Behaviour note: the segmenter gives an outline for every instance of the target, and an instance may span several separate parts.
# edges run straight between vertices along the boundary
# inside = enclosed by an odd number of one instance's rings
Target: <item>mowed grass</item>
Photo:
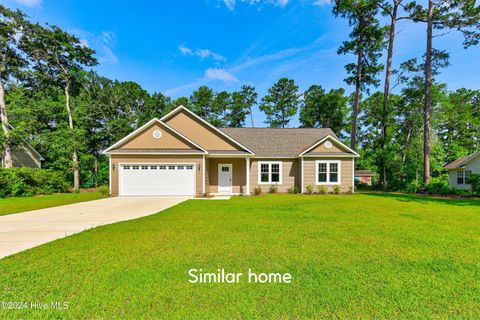
[[[40,196],[28,197],[8,198],[0,199],[0,216],[15,213],[46,208],[87,201],[100,199],[105,196],[98,192],[84,192],[82,193],[74,193],[56,194]]]
[[[480,318],[480,202],[476,200],[448,200],[402,195],[372,194],[315,196],[297,195],[269,195],[258,197],[239,197],[226,201],[190,200],[158,214],[136,220],[100,227],[0,260],[0,295],[2,301],[19,301],[49,303],[55,301],[68,302],[68,310],[10,310],[0,309],[0,318],[135,319],[158,318],[191,319],[271,318],[276,319],[323,318],[407,319]],[[213,273],[219,267],[231,272],[246,272],[250,268],[257,272],[289,272],[293,278],[292,284],[254,284],[244,281],[238,284],[192,284],[187,281],[189,268],[200,268]]]

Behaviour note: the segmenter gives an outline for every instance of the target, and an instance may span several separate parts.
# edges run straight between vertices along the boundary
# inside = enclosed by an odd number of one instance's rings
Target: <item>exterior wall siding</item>
[[[232,192],[237,193],[244,194],[246,191],[246,162],[245,158],[209,158],[209,166],[206,168],[209,168],[209,183],[210,181],[209,192],[212,193],[218,193],[218,164],[232,164]]]
[[[287,192],[287,189],[297,185],[300,189],[300,159],[254,159],[256,158],[250,160],[250,191],[252,195],[254,192],[254,188],[260,186],[263,192],[268,192],[270,184],[259,184],[258,171],[259,173],[259,167],[258,163],[265,161],[282,162],[282,179],[281,184],[277,184],[278,188],[278,192]]]
[[[451,169],[453,170],[449,170],[449,183],[450,187],[457,189],[470,190],[472,185],[468,184],[458,184],[457,181],[457,173],[458,171],[462,171],[464,169]],[[466,164],[464,170],[471,170],[473,174],[480,174],[480,157],[478,157],[472,161],[471,162]]]
[[[27,148],[26,147],[24,148],[14,148],[12,151],[12,161],[13,167],[22,167],[37,168],[41,168],[41,160],[32,152]]]
[[[243,150],[226,138],[205,124],[194,118],[189,114],[182,110],[166,120],[165,122],[170,126],[201,146],[205,149],[210,150]]]
[[[304,189],[308,185],[312,185],[317,189],[316,178],[316,174],[315,161],[320,160],[337,160],[341,161],[341,166],[340,173],[341,178],[340,180],[341,192],[345,192],[349,191],[349,187],[353,187],[353,174],[352,170],[353,164],[353,158],[349,158],[337,157],[327,158],[324,157],[320,158],[304,158]],[[333,185],[328,185],[330,186],[326,186],[329,192],[333,191]]]
[[[203,176],[202,159],[202,155],[183,156],[179,155],[139,155],[111,155],[111,161],[112,167],[110,168],[111,172],[111,188],[113,197],[119,195],[119,164],[125,164],[129,163],[134,164],[146,164],[191,163],[195,163],[196,177],[196,191],[197,195],[202,194],[202,182]]]

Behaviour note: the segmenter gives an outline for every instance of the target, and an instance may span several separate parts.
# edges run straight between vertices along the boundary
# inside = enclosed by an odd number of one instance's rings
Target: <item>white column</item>
[[[301,189],[300,193],[303,193],[304,191],[304,159],[305,158],[301,157]]]
[[[246,193],[244,194],[249,195],[250,195],[250,159],[248,156],[246,159]]]
[[[205,155],[204,153],[202,160],[202,194],[205,194]]]

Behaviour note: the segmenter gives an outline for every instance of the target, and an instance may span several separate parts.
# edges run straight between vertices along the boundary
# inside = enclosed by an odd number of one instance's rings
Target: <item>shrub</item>
[[[341,190],[341,187],[338,185],[334,185],[333,188],[333,190],[335,194],[339,194]]]
[[[310,184],[306,186],[305,189],[305,193],[310,195],[314,193],[314,186]]]
[[[278,190],[278,186],[274,184],[270,185],[269,189],[269,193],[277,193]]]
[[[349,194],[353,194],[354,192],[353,193],[353,189],[354,191],[353,186],[349,186],[348,189],[347,193]]]
[[[257,196],[262,194],[262,190],[261,187],[258,186],[254,188],[254,195],[255,195]]]
[[[467,182],[467,183],[471,184],[471,188],[473,193],[477,195],[480,195],[480,174],[471,174]]]
[[[442,177],[437,177],[439,178],[432,178],[430,184],[426,185],[425,189],[428,193],[432,194],[436,194],[445,195],[453,193],[448,184],[448,180],[446,178]]]
[[[288,193],[293,194],[297,194],[299,193],[299,189],[298,186],[293,186],[287,189],[287,191]]]
[[[56,192],[68,192],[70,187],[63,173],[47,169],[19,168],[13,168],[5,169],[0,169],[0,197],[9,197],[14,196],[21,197],[30,196],[38,194],[48,194]]]
[[[323,185],[321,185],[317,187],[319,195],[320,194],[326,194],[327,192],[327,187]]]
[[[405,190],[408,193],[416,193],[418,192],[420,188],[420,184],[416,181],[412,181],[406,185]]]
[[[106,195],[110,195],[110,193],[109,186],[107,185],[103,185],[99,187],[99,192],[103,195],[108,196]]]

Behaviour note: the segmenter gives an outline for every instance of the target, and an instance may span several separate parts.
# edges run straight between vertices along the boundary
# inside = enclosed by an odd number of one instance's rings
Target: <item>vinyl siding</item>
[[[337,157],[327,158],[323,157],[321,158],[304,158],[304,188],[310,184],[317,188],[316,181],[316,175],[315,162],[318,160],[337,160],[341,161],[341,167],[340,171],[341,177],[341,189],[343,193],[349,191],[349,187],[353,187],[353,179],[352,164],[353,158],[347,158]],[[333,191],[332,186],[327,186],[328,191]]]
[[[218,164],[232,164],[232,193],[239,193],[243,194],[246,190],[246,160],[243,158],[209,158],[209,180],[210,184],[209,189],[210,193],[218,193]]]
[[[457,181],[457,172],[462,170],[455,169],[451,169],[450,171],[449,169],[449,184],[452,188],[459,189],[470,190],[472,185],[468,184],[458,184]],[[480,156],[466,164],[464,170],[471,170],[473,174],[480,174]]]
[[[270,185],[268,184],[258,184],[258,172],[259,168],[258,163],[267,161],[278,162],[282,163],[282,184],[277,184],[278,188],[278,192],[287,192],[287,189],[292,187],[296,185],[300,188],[300,176],[299,178],[300,170],[300,161],[297,159],[251,159],[250,178],[250,192],[253,194],[255,188],[259,185],[263,192],[268,192]]]
[[[202,160],[202,156],[194,155],[196,156],[174,156],[164,155],[160,156],[156,155],[111,155],[111,162],[115,169],[111,168],[111,174],[112,185],[111,187],[113,196],[117,196],[119,189],[119,164],[125,164],[129,163],[134,164],[149,164],[156,163],[154,164],[181,163],[196,163],[196,194],[202,194],[202,179],[203,175]]]
[[[310,153],[320,152],[325,153],[334,153],[343,152],[347,152],[349,151],[339,145],[335,140],[331,139],[327,139],[327,140],[323,142],[319,145],[313,149],[308,152],[307,154]],[[332,143],[332,147],[329,149],[325,147],[325,143],[328,141],[329,141]]]
[[[39,157],[37,156],[30,150],[26,147],[18,147],[13,149],[12,154],[12,161],[13,167],[24,167],[37,168],[41,168],[41,161]]]

